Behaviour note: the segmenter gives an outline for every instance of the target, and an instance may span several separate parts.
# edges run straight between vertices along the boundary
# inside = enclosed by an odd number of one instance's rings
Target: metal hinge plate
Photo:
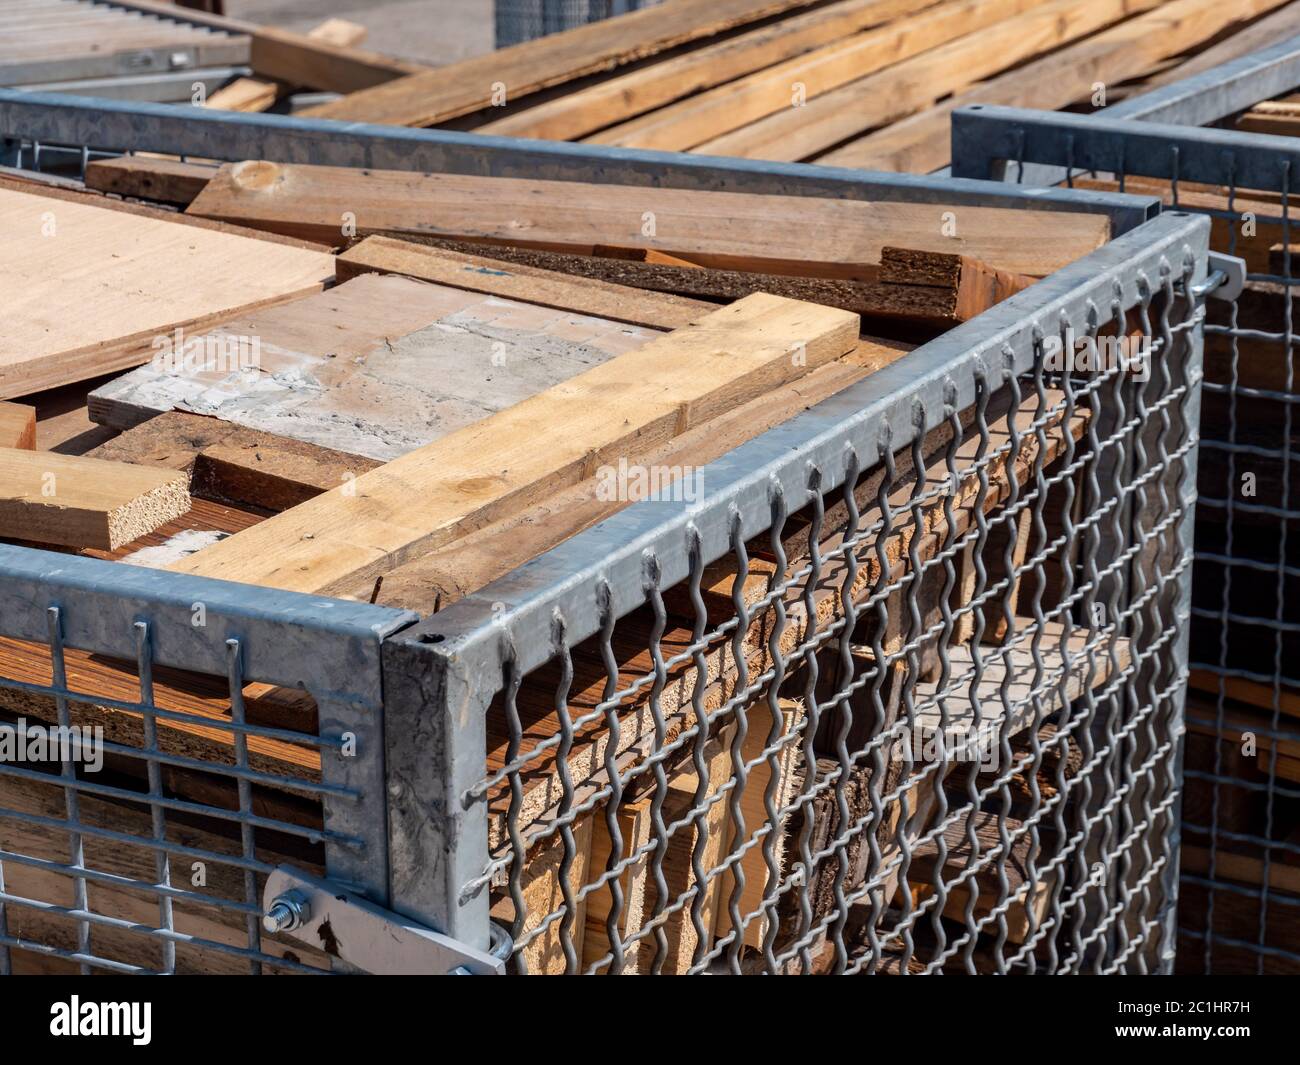
[[[1229,302],[1237,300],[1244,288],[1247,274],[1246,264],[1243,259],[1216,252],[1210,252],[1208,256],[1208,268],[1206,282],[1199,286],[1195,294]]]
[[[356,893],[283,865],[270,873],[263,894],[264,926],[268,932],[287,934],[326,953],[363,972],[381,975],[420,975],[438,974],[503,975],[508,946],[486,954],[380,907]]]

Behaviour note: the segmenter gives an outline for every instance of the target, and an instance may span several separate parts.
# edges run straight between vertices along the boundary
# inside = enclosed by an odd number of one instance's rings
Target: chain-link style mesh
[[[880,426],[880,462],[866,465],[846,446],[841,467],[809,466],[801,492],[774,491],[761,528],[733,520],[726,554],[706,558],[689,524],[677,548],[689,558],[689,579],[664,587],[660,556],[645,554],[640,608],[615,618],[608,584],[587,588],[604,619],[594,636],[574,640],[560,608],[552,616],[550,661],[526,673],[505,653],[502,688],[488,710],[487,774],[461,801],[487,810],[490,858],[461,897],[489,896],[492,915],[513,931],[518,972],[702,973],[1155,971],[1168,951],[1164,879],[1176,859],[1177,758],[1180,735],[1179,595],[1192,561],[1178,534],[1189,505],[1196,375],[1186,373],[1198,314],[1184,297],[1184,274],[1145,275],[1078,333],[1038,337],[1031,373],[976,374],[974,405],[947,404],[931,430],[919,408],[911,424]]]

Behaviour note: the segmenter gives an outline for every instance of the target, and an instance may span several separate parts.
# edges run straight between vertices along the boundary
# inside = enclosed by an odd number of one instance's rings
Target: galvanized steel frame
[[[1286,244],[1300,164],[1300,143],[1298,139],[1208,126],[1300,86],[1300,36],[1088,115],[976,104],[958,109],[952,116],[952,174],[970,179],[990,179],[1039,187],[1071,182],[1078,173],[1115,174],[1122,180],[1133,175],[1168,180],[1175,195],[1183,181],[1227,187],[1229,211],[1211,212],[1232,224],[1239,217],[1231,212],[1238,188],[1280,193],[1279,215]],[[1232,338],[1234,354],[1233,380],[1229,384],[1207,383],[1204,387],[1237,396],[1235,354],[1238,335],[1271,339],[1291,351],[1296,340],[1289,320],[1274,334],[1238,328],[1235,307],[1229,325],[1207,325],[1205,330]],[[1242,678],[1273,687],[1275,707],[1280,705],[1281,668],[1271,678],[1253,672],[1227,659],[1218,663],[1191,663],[1219,674],[1218,728],[1225,735],[1223,700],[1226,678]],[[1204,939],[1208,966],[1214,942],[1248,948],[1261,960],[1270,955],[1296,960],[1295,949],[1278,949],[1263,942],[1267,904],[1261,904],[1258,944],[1222,939],[1208,923]],[[1296,282],[1289,255],[1279,276],[1276,266],[1249,275],[1252,280],[1284,285],[1288,320]],[[1229,532],[1227,556],[1206,556],[1223,564],[1260,568],[1258,563],[1232,555],[1233,502],[1229,488],[1226,503]],[[1213,823],[1209,870],[1200,882],[1214,889],[1242,892],[1247,890],[1216,879],[1214,853],[1220,831]],[[1235,456],[1266,455],[1259,445],[1237,444],[1234,431],[1227,443],[1203,443],[1229,452],[1229,477]],[[1192,615],[1211,622],[1254,621],[1232,615],[1225,591],[1221,609],[1193,608]],[[1290,425],[1291,396],[1253,387],[1240,394],[1285,403]],[[1281,603],[1283,581],[1291,569],[1282,556],[1272,571]],[[1274,514],[1283,523],[1288,517],[1286,473],[1283,466],[1283,507]],[[1219,770],[1197,776],[1215,785],[1215,810],[1218,805]],[[1292,459],[1285,440],[1279,440],[1277,450],[1289,464]],[[1271,797],[1276,785],[1275,764],[1266,787]],[[1271,850],[1260,865],[1267,875]],[[1277,732],[1274,739],[1290,738],[1290,733]],[[1221,654],[1228,654],[1225,634]],[[1265,885],[1260,899],[1271,893]]]
[[[138,703],[96,698],[96,702],[143,717],[146,743],[134,754],[153,765],[189,763],[160,749],[156,736],[156,719],[189,720],[188,715],[157,709],[153,699],[152,669],[157,665],[227,677],[233,693],[255,680],[308,691],[317,701],[322,783],[314,790],[323,803],[323,831],[303,834],[324,846],[328,874],[382,904],[389,895],[388,833],[382,798],[386,788],[381,643],[418,619],[412,612],[249,586],[0,543],[0,635],[49,647],[55,673],[50,684],[33,684],[0,677],[0,687],[53,698],[65,719],[68,703],[88,697],[69,688],[61,661],[69,648],[138,663],[141,693]],[[295,741],[299,735],[246,722],[238,699],[231,720],[233,746],[240,754],[231,775],[239,785],[241,809],[222,815],[249,833],[255,827],[283,827],[252,813],[248,790],[262,775],[248,768],[246,747],[249,736]],[[15,946],[2,925],[5,897],[0,883],[0,947]],[[133,798],[156,808],[161,801],[153,790]],[[96,784],[83,782],[74,789],[97,793]],[[0,765],[1,775],[19,775],[22,771]],[[7,812],[7,816],[25,821],[22,813]],[[104,959],[77,959],[97,965]]]
[[[418,129],[254,113],[232,113],[173,105],[104,100],[44,93],[0,90],[0,165],[19,166],[19,140],[116,152],[155,151],[191,157],[223,160],[264,159],[272,161],[477,175],[790,195],[837,196],[841,198],[1094,212],[1109,215],[1115,236],[1128,231],[1159,212],[1154,198],[1067,190],[1043,192],[1010,189],[1002,185],[901,174],[877,174],[849,169],[501,137],[434,129]]]

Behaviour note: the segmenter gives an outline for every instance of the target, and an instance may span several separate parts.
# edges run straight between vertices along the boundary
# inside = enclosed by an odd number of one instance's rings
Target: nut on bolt
[[[307,897],[295,889],[277,896],[264,916],[262,924],[265,931],[272,934],[295,930],[310,920],[310,906]]]

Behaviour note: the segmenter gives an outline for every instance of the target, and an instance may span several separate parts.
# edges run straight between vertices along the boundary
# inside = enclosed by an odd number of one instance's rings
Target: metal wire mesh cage
[[[959,114],[954,131],[958,173],[990,177],[995,156],[1008,162],[1006,178],[1160,195],[1171,207],[1211,217],[1213,250],[1243,259],[1248,281],[1235,299],[1210,301],[1207,320],[1186,754],[1178,967],[1182,972],[1300,972],[1300,772],[1300,725],[1296,718],[1297,561],[1294,411],[1298,392],[1294,361],[1296,323],[1292,306],[1299,262],[1292,251],[1293,204],[1299,155],[1291,138],[1196,126],[1231,119],[1251,105],[1300,85],[1300,41],[1292,41],[1089,116],[1053,115],[986,107]]]
[[[1058,210],[1108,206],[1129,223],[1104,247],[421,622],[397,612],[8,547],[0,559],[0,636],[20,646],[29,669],[0,668],[3,713],[55,725],[114,722],[112,789],[71,757],[43,769],[0,762],[0,786],[43,804],[0,803],[0,937],[14,964],[157,970],[337,967],[338,942],[311,951],[256,924],[270,876],[292,863],[480,952],[508,932],[512,972],[1164,972],[1172,965],[1182,738],[1208,223],[1178,211],[1132,226],[1141,201],[1062,191],[1032,201]],[[165,108],[104,107],[0,95],[0,125],[15,155],[78,162],[95,146],[246,159],[249,136],[268,158],[319,150],[329,160],[477,171],[542,165],[586,177],[595,163],[630,183],[748,181],[762,190],[1004,204],[1016,199],[1000,186],[910,178],[883,180],[816,168],[583,155],[587,148],[462,141],[463,134],[305,123],[277,116],[177,117]],[[205,677],[217,707],[175,703],[164,669]],[[295,717],[262,703],[270,687],[296,689]],[[219,870],[217,891],[183,883],[196,861]]]
[[[561,591],[512,599],[536,586],[526,571],[426,621],[423,632],[445,664],[446,699],[483,702],[485,731],[454,742],[488,750],[482,772],[465,771],[447,799],[457,816],[440,831],[457,852],[445,874],[463,919],[490,914],[513,932],[515,969],[530,972],[867,972],[1150,971],[1167,965],[1176,841],[1184,621],[1199,379],[1195,255],[1179,253],[1109,280],[1047,329],[1024,327],[981,347],[954,333],[879,374],[787,427],[806,447],[741,448],[721,469],[704,468],[704,497],[644,525],[585,536],[536,563],[550,575],[570,560]]]

